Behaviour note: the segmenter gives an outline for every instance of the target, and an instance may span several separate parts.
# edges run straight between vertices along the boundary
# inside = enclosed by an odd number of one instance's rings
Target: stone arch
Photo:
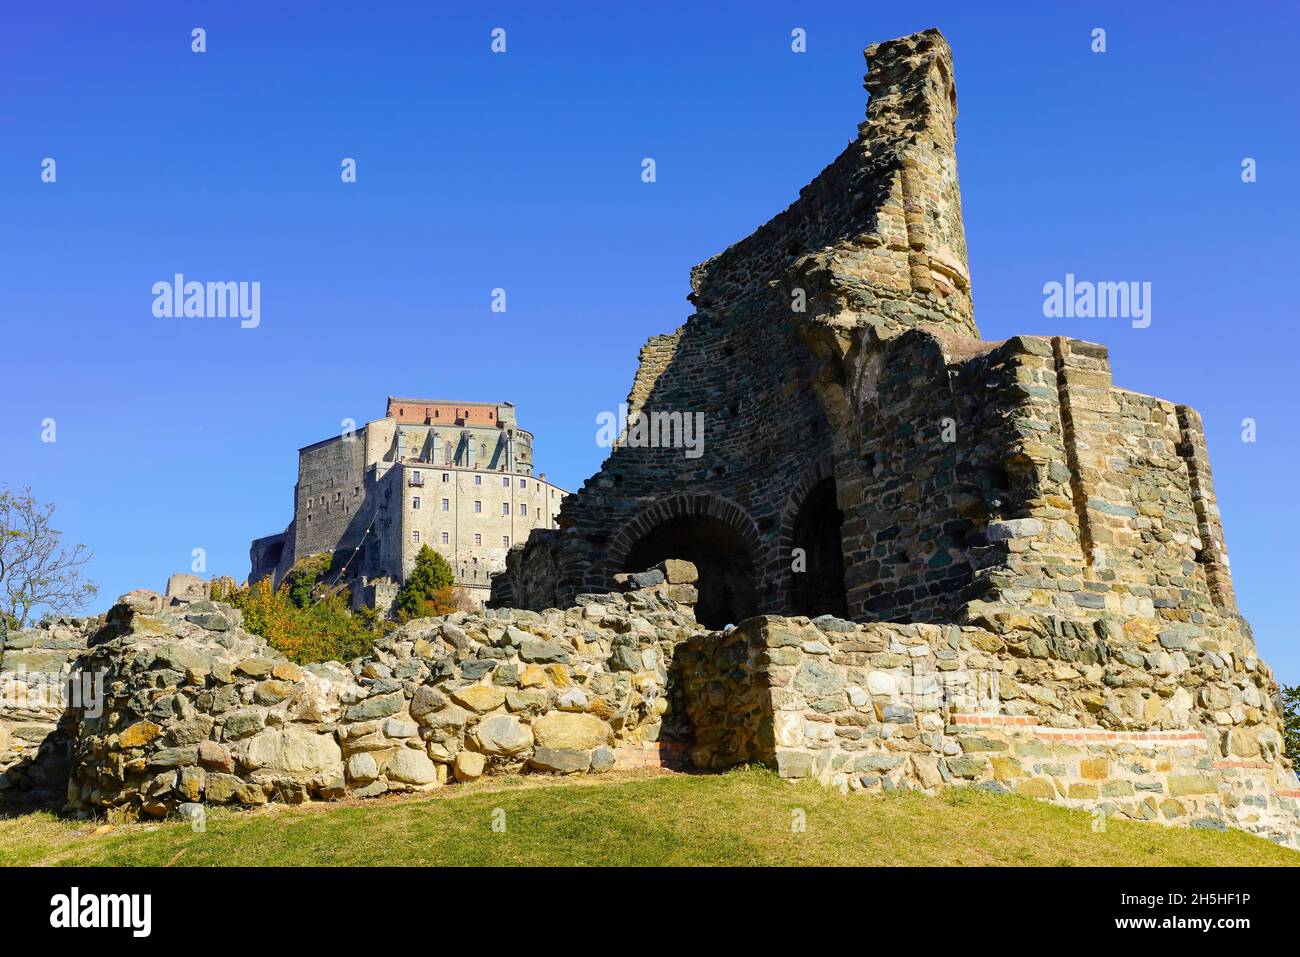
[[[756,523],[743,508],[717,495],[705,494],[679,494],[654,503],[624,525],[612,539],[607,555],[608,572],[640,571],[666,558],[681,558],[694,562],[699,570],[697,616],[701,623],[713,628],[739,622],[757,613],[756,571],[762,546]]]
[[[778,559],[783,569],[785,607],[788,614],[815,616],[823,613],[847,618],[847,592],[845,583],[842,532],[843,515],[838,506],[835,471],[832,460],[827,457],[813,463],[794,486],[783,509],[778,537]],[[804,548],[804,572],[795,572],[792,552],[796,547]]]

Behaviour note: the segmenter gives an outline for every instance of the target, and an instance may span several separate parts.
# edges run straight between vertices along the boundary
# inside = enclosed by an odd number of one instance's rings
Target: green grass
[[[511,778],[445,788],[435,793],[351,803],[209,812],[206,833],[196,833],[184,822],[124,826],[96,835],[96,823],[67,822],[45,812],[0,820],[0,864],[157,865],[708,865],[1296,865],[1300,854],[1236,831],[1221,833],[1110,820],[1104,833],[1093,832],[1089,815],[1030,800],[956,789],[935,797],[913,794],[842,795],[808,782],[792,784],[756,768],[714,776],[638,772],[579,779]],[[505,810],[505,832],[492,831],[494,808]],[[806,816],[806,832],[792,832],[796,808]]]

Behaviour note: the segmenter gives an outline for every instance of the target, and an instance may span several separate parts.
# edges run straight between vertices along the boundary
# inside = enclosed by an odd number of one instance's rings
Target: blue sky
[[[0,32],[0,390],[0,479],[57,503],[61,528],[96,551],[92,571],[108,599],[135,586],[159,587],[204,547],[210,574],[246,575],[249,539],[281,529],[290,518],[297,448],[382,413],[386,394],[513,401],[537,439],[538,466],[572,489],[600,465],[594,417],[625,399],[641,343],[687,318],[688,269],[777,214],[848,143],[864,113],[862,48],[871,42],[938,25],[953,46],[959,99],[958,152],[977,318],[985,338],[1059,333],[1108,343],[1118,385],[1195,405],[1205,420],[1239,601],[1281,680],[1300,682],[1294,607],[1299,568],[1296,296],[1300,92],[1293,76],[1300,17],[1284,3],[1144,9],[1138,4],[531,4],[148,2],[109,5],[87,2],[8,5]],[[1151,281],[1153,322],[1146,330],[1108,319],[1044,319],[1041,286],[1070,272],[1084,278]],[[262,323],[153,317],[151,285],[179,272],[196,279],[260,281]],[[340,182],[341,158],[357,159],[358,183]],[[489,52],[492,28],[506,29],[507,53]],[[656,159],[658,182],[640,182],[642,157]],[[192,28],[207,30],[207,53],[190,52]],[[42,158],[57,160],[57,183],[40,182]],[[790,31],[807,30],[807,53],[790,52]],[[1107,53],[1089,51],[1094,27],[1107,30]],[[1242,158],[1257,160],[1258,182],[1241,182]],[[507,290],[507,313],[489,310],[494,287]],[[57,420],[57,442],[40,441],[44,418]],[[1240,440],[1245,417],[1257,420],[1257,442]]]

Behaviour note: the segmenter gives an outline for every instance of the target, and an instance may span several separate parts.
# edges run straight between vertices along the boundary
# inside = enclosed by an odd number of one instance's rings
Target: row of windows
[[[423,483],[422,472],[419,470],[412,470],[410,477],[411,485],[419,485]],[[444,483],[450,483],[450,473],[441,472],[441,481]],[[526,478],[518,478],[518,487],[526,490],[527,482]],[[483,476],[480,474],[474,474],[474,485],[481,485]],[[510,483],[510,476],[502,476],[502,487],[509,487]],[[540,483],[536,483],[536,490],[540,491],[541,488]]]
[[[419,530],[412,530],[411,535],[411,540],[413,544],[421,544],[421,534]],[[501,545],[506,548],[510,548],[509,535],[501,536]],[[445,531],[441,533],[441,544],[450,544],[448,532]],[[481,534],[477,533],[473,536],[475,546],[482,546],[482,538]]]
[[[421,507],[421,500],[420,496],[413,496],[412,501],[412,510],[419,510]],[[450,500],[444,497],[441,501],[441,511],[446,512],[450,511]],[[507,516],[511,513],[509,503],[503,502],[501,505],[501,512],[502,516]],[[526,503],[519,503],[519,516],[527,516],[528,512],[528,507]],[[475,513],[482,513],[482,500],[475,500],[473,504]]]
[[[334,503],[342,500],[342,491],[335,491],[333,498]],[[309,510],[313,504],[313,499],[309,496],[304,503]],[[326,497],[322,494],[318,500],[318,504],[322,505],[326,505]],[[359,485],[353,488],[353,497],[359,496]]]

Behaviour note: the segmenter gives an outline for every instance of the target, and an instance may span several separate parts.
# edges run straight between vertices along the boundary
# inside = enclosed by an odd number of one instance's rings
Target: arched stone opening
[[[695,564],[700,575],[696,584],[699,594],[695,609],[697,621],[713,629],[740,622],[756,613],[757,602],[752,557],[742,535],[728,524],[711,515],[685,515],[667,519],[634,543],[622,563],[624,571],[640,571],[668,558],[684,559]]]
[[[843,516],[837,504],[834,475],[825,475],[812,484],[792,520],[789,531],[789,543],[792,567],[788,600],[790,613],[812,617],[828,614],[843,618],[848,616],[841,531]]]

